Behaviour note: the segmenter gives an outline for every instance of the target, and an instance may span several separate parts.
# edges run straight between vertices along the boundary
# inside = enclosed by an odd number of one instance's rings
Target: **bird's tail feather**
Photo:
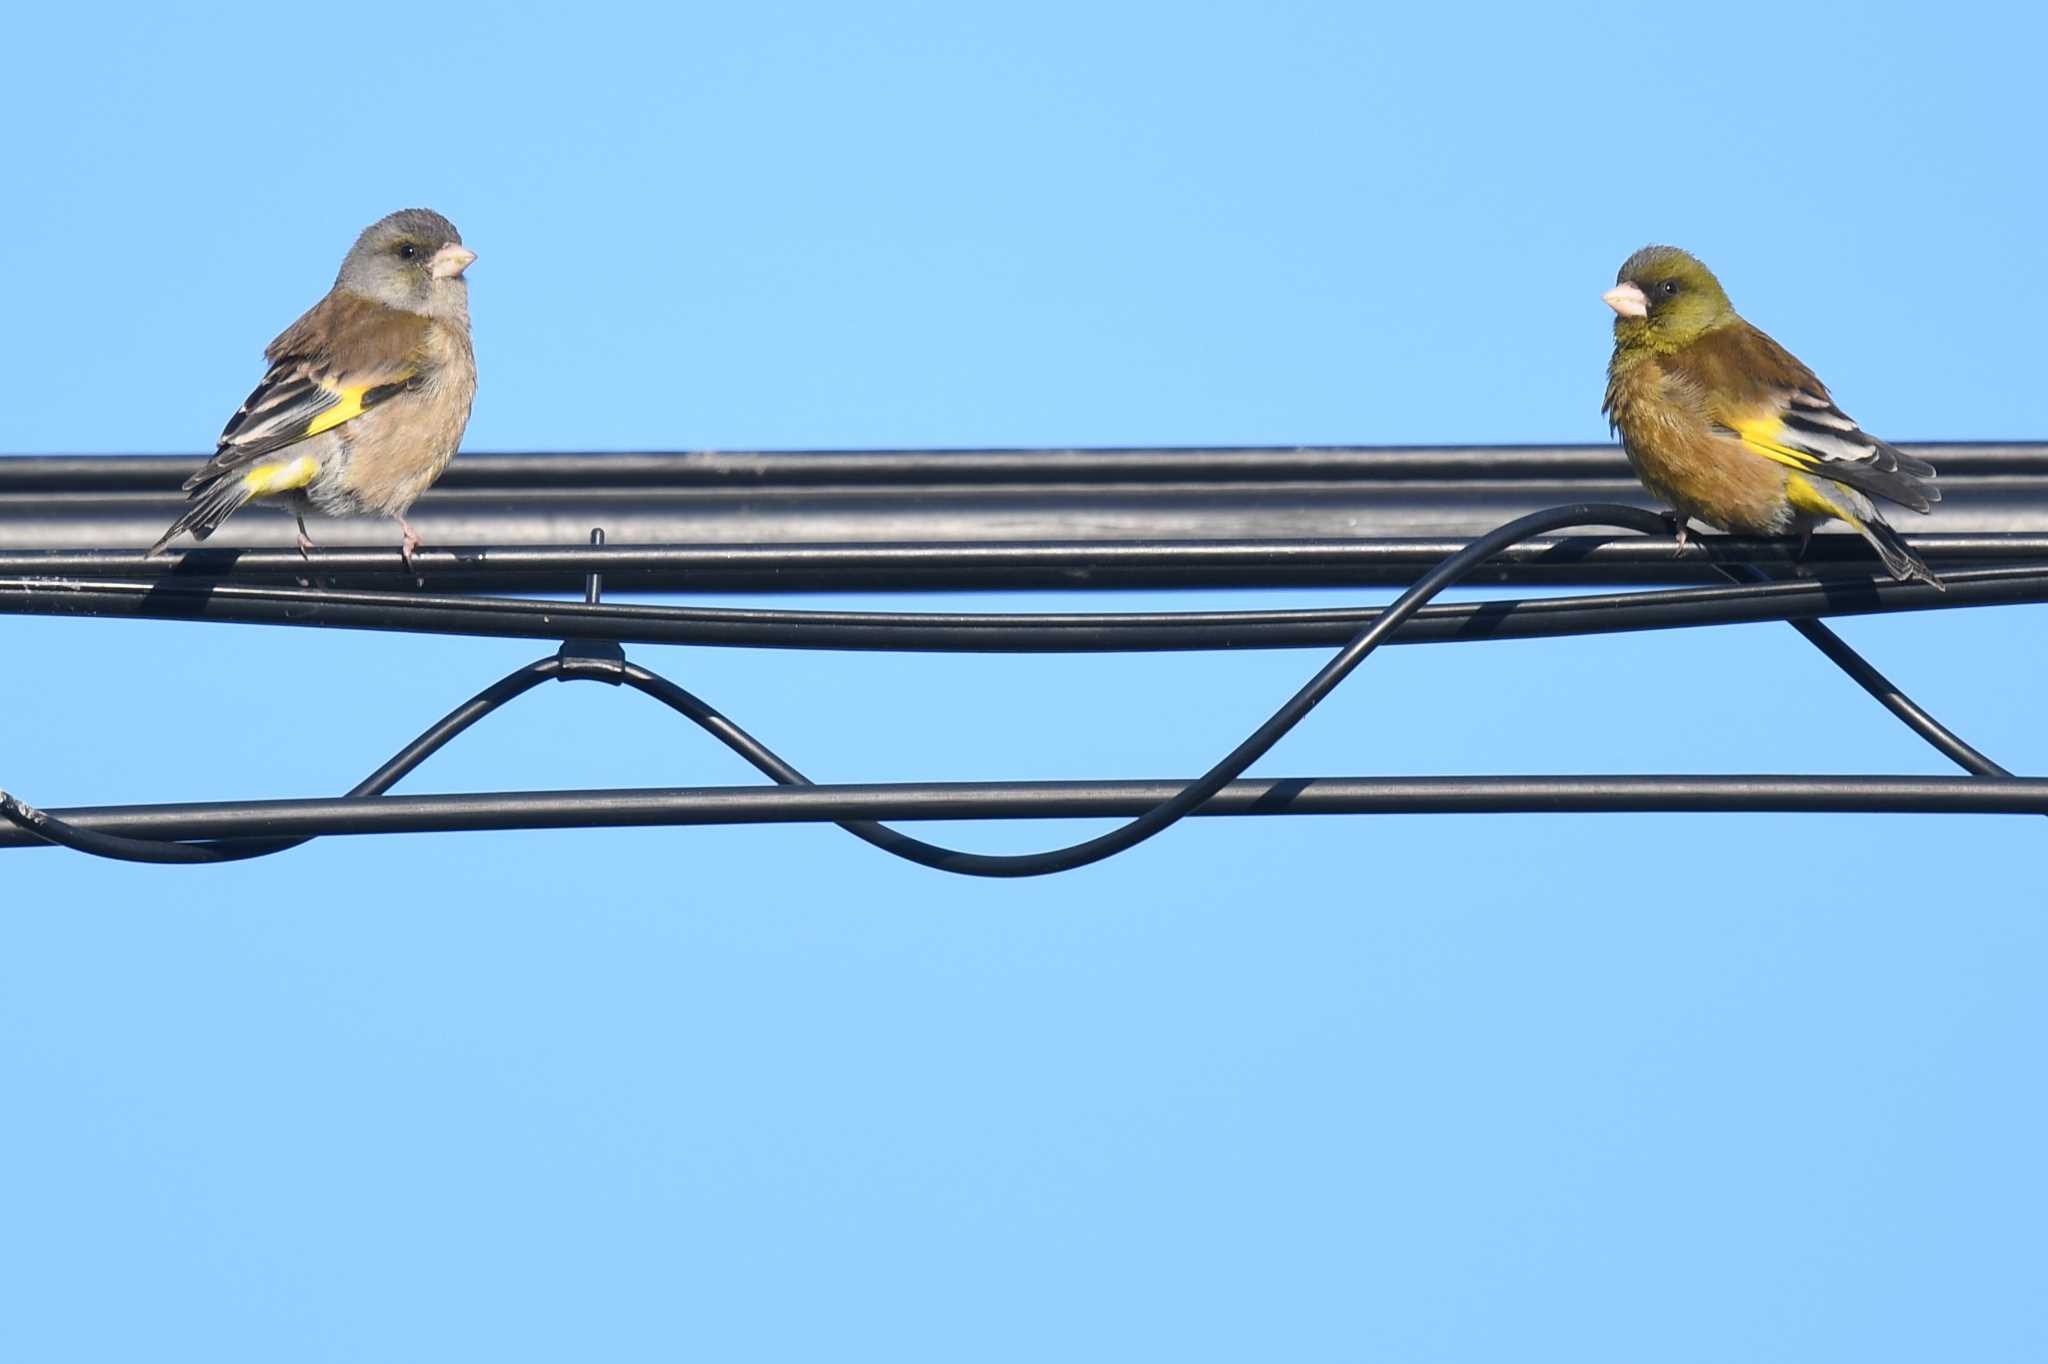
[[[1917,554],[1907,546],[1895,530],[1880,517],[1850,519],[1850,524],[1871,544],[1895,578],[1902,581],[1917,579],[1945,592],[1944,586]]]
[[[204,541],[222,521],[250,500],[253,494],[247,483],[239,477],[219,478],[192,494],[192,504],[146,553],[150,556],[160,555],[176,537],[189,531],[195,540]]]
[[[1794,473],[1786,479],[1786,494],[1793,507],[1809,516],[1824,519],[1831,516],[1846,522],[1874,548],[1892,575],[1899,580],[1919,579],[1940,590],[1946,589],[1921,558],[1908,547],[1868,499],[1857,490],[1834,480],[1810,478]]]

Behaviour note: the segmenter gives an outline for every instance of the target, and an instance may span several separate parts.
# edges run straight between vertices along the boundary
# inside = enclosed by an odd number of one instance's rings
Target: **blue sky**
[[[982,884],[899,865],[828,829],[651,830],[338,840],[227,869],[146,869],[19,852],[0,865],[2,1346],[19,1359],[726,1358],[2038,1359],[2048,1346],[2042,1255],[2043,832],[2023,818],[1645,817],[1207,821],[1055,881]],[[469,450],[1595,440],[1608,333],[1598,293],[1644,241],[1685,244],[1871,428],[1898,440],[2048,435],[2037,319],[2048,306],[2031,8],[1471,7],[767,5],[644,9],[31,9],[11,29],[2,451],[203,451],[259,372],[259,347],[321,292],[362,224],[411,203],[446,211],[470,241],[481,387]],[[42,805],[337,793],[461,697],[543,650],[520,643],[7,618],[0,784]],[[1257,769],[1268,773],[1946,770],[1787,629],[1757,628],[1382,653]],[[1177,776],[1204,768],[1309,674],[1317,655],[917,659],[643,648],[635,656],[703,693],[821,780]],[[487,722],[406,784],[412,790],[742,782],[753,774],[641,697],[551,686]],[[1848,622],[1843,632],[1934,711],[2017,771],[2048,771],[2038,703],[2048,614],[2035,607]],[[936,829],[976,848],[1045,847],[1086,827]],[[1363,593],[1173,597],[1318,605]]]

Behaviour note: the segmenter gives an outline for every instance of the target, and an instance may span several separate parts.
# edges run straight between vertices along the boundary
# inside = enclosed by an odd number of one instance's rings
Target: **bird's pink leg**
[[[1688,526],[1689,517],[1675,510],[1666,514],[1666,518],[1672,523],[1677,545],[1677,556],[1682,557],[1690,542]]]
[[[408,571],[413,568],[413,556],[421,546],[421,538],[401,513],[395,517],[402,529],[401,557]]]
[[[307,533],[302,515],[295,517],[297,524],[296,543],[302,558],[310,558],[310,551],[315,545]]]

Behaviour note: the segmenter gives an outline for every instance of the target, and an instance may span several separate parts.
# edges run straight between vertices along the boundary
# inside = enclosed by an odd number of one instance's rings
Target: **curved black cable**
[[[1831,629],[1815,620],[1795,620],[1788,622],[1861,687],[1936,750],[1973,775],[1988,777],[2009,777],[2014,774],[1959,737],[1900,690],[1888,677],[1865,660]]]
[[[76,826],[0,790],[0,817],[39,840],[105,859],[158,864],[194,864],[234,860],[231,856],[219,855],[205,845],[111,835]]]
[[[1018,877],[1051,874],[1101,860],[1156,834],[1207,801],[1236,778],[1326,696],[1400,621],[1470,567],[1457,565],[1453,555],[1366,628],[1256,732],[1202,778],[1114,831],[1061,849],[1029,854],[1001,855],[971,853],[930,843],[871,820],[835,821],[842,829],[886,852],[942,871],[992,877]],[[1787,621],[1933,747],[1977,775],[2011,775],[1944,727],[1834,633],[1814,620]],[[679,685],[638,665],[626,664],[625,683],[672,707],[777,783],[792,786],[813,785],[806,776],[718,710]],[[1740,567],[1768,582],[1760,571],[1746,565]],[[1510,523],[1495,534],[1508,532],[1521,523]]]
[[[154,864],[214,864],[272,855],[304,844],[311,836],[276,839],[187,842],[132,838],[102,833],[74,825],[0,791],[0,817],[44,841],[103,858]],[[453,709],[345,794],[349,799],[379,796],[481,718],[561,671],[560,658],[551,655],[512,672]]]
[[[2011,772],[1972,746],[1919,705],[1826,625],[1812,618],[1790,618],[1786,621],[1834,664],[1931,747],[1973,775],[1991,777],[2011,777]],[[1771,584],[1777,582],[1768,571],[1749,563],[1716,563],[1720,572],[1735,583]]]
[[[1163,831],[1214,796],[1274,746],[1414,612],[1509,543],[1561,528],[1601,525],[1655,532],[1668,525],[1658,514],[1616,504],[1575,504],[1530,514],[1496,528],[1440,562],[1362,630],[1256,730],[1204,774],[1146,812],[1105,833],[1064,847],[1026,854],[984,854],[951,849],[914,838],[875,822],[857,821],[840,825],[870,844],[922,865],[957,874],[1002,878],[1048,875],[1088,865],[1129,849]],[[802,774],[686,690],[635,665],[628,665],[627,682],[686,714],[773,779],[785,785],[810,784]]]

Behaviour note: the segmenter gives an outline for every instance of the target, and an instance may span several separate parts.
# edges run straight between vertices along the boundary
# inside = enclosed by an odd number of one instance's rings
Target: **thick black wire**
[[[1379,613],[1376,608],[1117,613],[860,612],[568,602],[527,599],[223,585],[0,579],[0,612],[288,625],[527,639],[604,638],[623,643],[876,650],[1062,652],[1341,646]],[[2048,601],[2048,568],[2033,566],[1951,571],[1946,594],[1923,584],[1860,579],[1774,580],[1766,576],[1724,586],[1430,604],[1386,641],[1398,644],[1535,638],[1839,615]]]
[[[415,591],[419,580],[489,592],[542,583],[579,584],[590,571],[611,574],[614,590],[823,591],[944,590],[968,587],[1062,588],[1401,584],[1465,543],[1460,530],[1416,536],[1357,532],[1353,536],[1192,538],[1181,526],[1162,526],[1155,536],[1123,539],[986,539],[987,517],[954,523],[957,538],[757,543],[705,542],[578,546],[517,544],[430,548],[418,555],[416,573],[405,573],[387,548],[316,549],[305,559],[292,549],[194,547],[151,559],[132,549],[0,549],[0,579],[137,580],[198,585],[294,582],[309,574],[362,589]],[[1679,547],[1668,537],[1537,538],[1504,551],[1489,576],[1577,584],[1614,582],[1619,574],[1664,581],[1705,577],[1715,559],[1867,572],[1874,566],[1867,546],[1854,534],[1817,534],[1802,556],[1788,538],[1713,536]],[[1910,545],[1939,564],[2039,562],[2048,556],[2048,533],[2029,531],[1913,534]],[[1422,525],[1467,524],[1466,498],[1452,506],[1413,513]],[[1978,489],[1971,502],[1981,515],[1998,515],[1996,493]],[[578,516],[603,517],[606,508],[586,508]]]
[[[97,830],[165,840],[281,833],[304,837],[402,833],[856,822],[867,820],[1119,819],[1139,814],[1182,788],[1185,780],[1125,779],[1080,781],[834,784],[397,794],[370,800],[323,798],[68,809],[63,816]],[[1290,777],[1241,777],[1191,813],[1191,817],[1428,814],[1685,813],[2048,814],[2048,778],[1874,775],[1753,774]],[[49,845],[0,824],[0,849]]]

